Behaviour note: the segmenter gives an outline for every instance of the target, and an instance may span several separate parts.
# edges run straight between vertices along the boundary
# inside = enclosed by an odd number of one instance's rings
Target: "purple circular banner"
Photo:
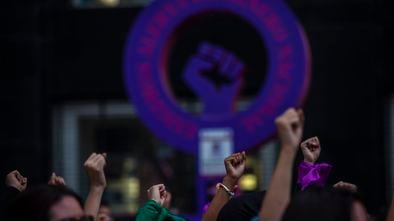
[[[141,118],[153,133],[175,147],[190,153],[197,154],[199,130],[205,128],[232,128],[234,144],[234,151],[245,150],[267,140],[275,133],[274,119],[286,109],[293,106],[298,106],[302,103],[308,89],[310,74],[310,57],[308,44],[302,28],[294,16],[282,1],[278,0],[162,0],[154,2],[141,13],[130,32],[125,50],[124,63],[124,74],[128,93]],[[201,44],[198,52],[200,56],[195,59],[191,59],[184,71],[184,79],[197,95],[205,106],[202,114],[198,115],[186,112],[177,102],[169,89],[168,78],[168,63],[169,51],[176,39],[175,30],[192,17],[208,12],[224,12],[239,16],[256,29],[267,49],[268,60],[267,75],[264,85],[247,109],[239,112],[229,111],[229,101],[234,102],[229,96],[210,91],[209,86],[204,86],[202,81],[193,74],[199,70],[208,69],[212,66],[206,59],[207,55],[215,59],[215,55],[234,57],[224,50],[206,43]],[[237,80],[242,72],[242,62],[232,62],[232,68],[227,71],[223,68],[229,78]],[[232,88],[228,88],[229,93],[239,92],[239,86],[234,83]]]

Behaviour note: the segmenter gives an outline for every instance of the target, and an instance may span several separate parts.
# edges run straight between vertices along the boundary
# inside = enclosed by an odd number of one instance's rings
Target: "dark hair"
[[[259,211],[261,207],[262,201],[265,195],[265,191],[259,191],[261,192],[246,193],[238,197],[232,199],[226,204],[222,208],[218,215],[217,221],[226,221],[233,220],[231,221],[244,220],[249,220],[258,215]]]
[[[7,213],[8,221],[30,220],[31,221],[49,221],[50,217],[49,211],[52,206],[57,203],[65,196],[70,196],[75,198],[78,202],[82,209],[82,200],[75,192],[68,188],[64,186],[54,186],[46,185],[44,186],[38,186],[20,194],[11,204]]]
[[[333,188],[327,189],[315,187],[311,187],[304,191],[295,194],[290,203],[283,216],[282,221],[317,221],[315,220],[324,221],[349,221],[351,218],[352,207],[354,201],[359,200],[355,195],[347,191],[337,189]]]

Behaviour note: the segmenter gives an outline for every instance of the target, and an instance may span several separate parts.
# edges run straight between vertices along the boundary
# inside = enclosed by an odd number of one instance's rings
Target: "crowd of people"
[[[3,213],[4,220],[11,221],[20,221],[24,220],[35,221],[91,221],[95,220],[104,221],[112,221],[111,215],[107,211],[101,201],[106,185],[106,179],[104,169],[106,162],[106,154],[100,154],[92,153],[85,162],[84,165],[89,178],[89,192],[84,202],[78,194],[66,186],[66,182],[62,177],[52,173],[47,185],[37,186],[27,189],[28,180],[16,170],[9,173],[6,177],[6,189],[2,197],[4,201],[7,201]]]
[[[235,153],[225,158],[224,163],[226,173],[221,182],[216,185],[216,193],[202,217],[202,221],[222,221],[226,220],[265,221],[356,221],[379,220],[376,217],[369,215],[358,193],[357,185],[341,181],[331,186],[325,183],[330,173],[332,165],[324,163],[317,163],[321,150],[320,141],[316,136],[301,142],[303,133],[304,117],[302,110],[290,108],[275,120],[280,145],[280,150],[276,166],[271,180],[267,190],[237,196],[234,192],[245,169],[247,156],[245,152]],[[46,185],[27,188],[28,180],[16,170],[9,173],[6,177],[7,190],[2,196],[7,202],[4,213],[4,220],[11,221],[29,220],[34,221],[85,221],[89,220],[108,221],[114,220],[106,205],[101,202],[106,185],[106,180],[104,169],[106,162],[106,154],[100,154],[92,153],[84,163],[89,179],[89,192],[84,202],[74,191],[67,187],[66,182],[63,178],[53,173]],[[156,184],[147,189],[148,201],[141,207],[136,215],[135,220],[140,221],[182,221],[186,219],[171,212],[170,208],[171,195],[164,184]],[[297,182],[299,189],[295,194],[291,193],[294,160],[300,148],[305,159],[298,165]],[[394,221],[394,200],[387,214],[386,221]]]

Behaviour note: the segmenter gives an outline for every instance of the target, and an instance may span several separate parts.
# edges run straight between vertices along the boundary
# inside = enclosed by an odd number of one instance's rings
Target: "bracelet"
[[[217,183],[216,188],[218,190],[221,188],[228,194],[230,199],[233,197],[234,197],[235,193],[228,188],[228,187],[221,183]]]

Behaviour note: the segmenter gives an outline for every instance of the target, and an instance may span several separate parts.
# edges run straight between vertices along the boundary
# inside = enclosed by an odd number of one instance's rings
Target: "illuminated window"
[[[104,199],[109,203],[114,214],[123,214],[131,217],[143,203],[147,201],[146,191],[152,184],[164,183],[173,195],[173,208],[184,214],[192,213],[195,209],[195,192],[188,187],[194,186],[195,157],[172,148],[156,138],[152,134],[140,121],[129,103],[108,103],[104,105],[95,103],[85,103],[83,104],[71,104],[60,106],[54,110],[54,126],[53,163],[54,171],[65,178],[68,186],[78,192],[82,197],[86,197],[88,190],[88,182],[86,173],[82,168],[83,163],[92,152],[106,152],[108,156],[108,163],[106,167],[107,187]]]

